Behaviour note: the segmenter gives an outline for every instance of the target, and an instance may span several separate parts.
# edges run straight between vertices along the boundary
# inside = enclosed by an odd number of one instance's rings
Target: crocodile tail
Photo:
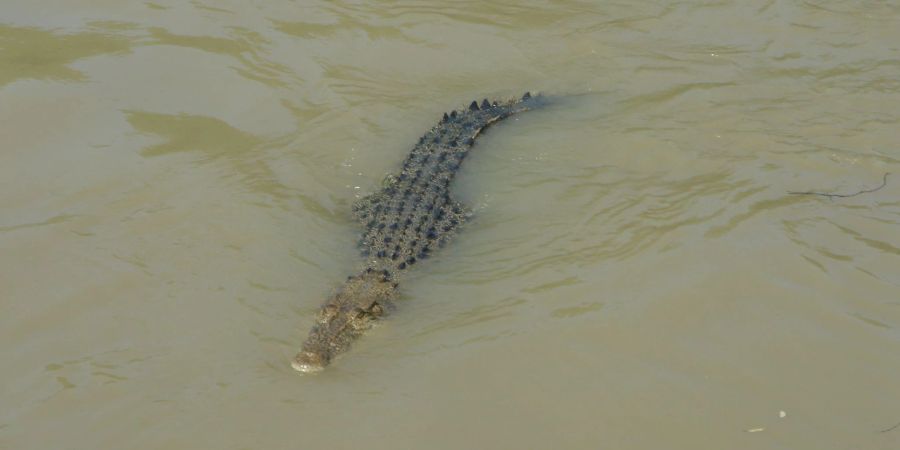
[[[434,129],[423,137],[420,141],[434,140],[436,135],[443,135],[439,141],[455,141],[461,144],[471,146],[476,138],[488,127],[513,115],[539,107],[546,103],[544,96],[527,92],[522,97],[500,101],[490,101],[486,98],[480,101],[474,100],[466,108],[446,114],[447,120],[442,119]]]
[[[414,162],[419,160],[428,147],[439,146],[453,149],[458,152],[465,152],[473,145],[475,140],[486,128],[515,114],[541,107],[548,102],[545,96],[528,92],[515,99],[489,101],[485,98],[481,102],[473,101],[465,108],[444,113],[436,125],[419,139],[414,149],[404,162],[399,176],[389,175],[385,180],[382,189],[358,200],[352,206],[353,217],[363,225],[370,226],[375,217],[373,212],[377,210],[384,197],[384,192],[397,184],[409,168],[418,164]]]

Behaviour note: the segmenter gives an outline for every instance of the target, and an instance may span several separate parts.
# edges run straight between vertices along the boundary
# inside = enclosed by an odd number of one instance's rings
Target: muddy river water
[[[292,449],[311,448],[900,449],[900,379],[900,5],[895,1],[397,1],[229,0],[213,1],[7,0],[0,3],[0,449]],[[323,299],[361,264],[355,245],[359,230],[349,215],[353,200],[374,191],[442,112],[484,97],[503,98],[540,90],[559,101],[492,128],[478,141],[453,190],[475,213],[451,245],[408,273],[396,310],[323,373],[303,376],[289,366]],[[788,194],[792,191],[850,194],[874,190],[847,198]]]

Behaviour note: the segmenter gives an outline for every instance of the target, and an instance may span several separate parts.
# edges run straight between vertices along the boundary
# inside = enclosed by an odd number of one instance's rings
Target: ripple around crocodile
[[[450,196],[450,186],[463,161],[481,132],[491,125],[515,114],[541,106],[546,101],[543,96],[527,93],[519,99],[491,102],[486,99],[479,103],[475,100],[466,108],[445,113],[439,123],[421,137],[404,161],[399,173],[386,178],[382,189],[356,202],[353,206],[353,215],[364,227],[360,247],[367,260],[364,269],[358,274],[350,276],[337,292],[324,303],[317,315],[316,322],[291,365],[300,372],[313,372],[321,370],[330,363],[334,356],[348,348],[375,320],[384,315],[397,291],[398,281],[403,272],[427,257],[451,239],[470,214],[469,210]]]

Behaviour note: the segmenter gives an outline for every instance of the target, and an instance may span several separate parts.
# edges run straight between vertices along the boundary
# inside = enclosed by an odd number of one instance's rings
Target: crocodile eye
[[[348,325],[354,329],[359,330],[363,330],[369,327],[368,323],[370,317],[370,313],[360,308],[354,308],[353,313],[351,317],[348,321]]]
[[[318,321],[323,324],[330,322],[336,315],[338,311],[338,307],[330,304],[323,307],[320,312],[318,317]]]

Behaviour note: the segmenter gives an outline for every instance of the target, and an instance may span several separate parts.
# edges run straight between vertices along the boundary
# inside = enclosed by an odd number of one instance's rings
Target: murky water
[[[633,449],[900,449],[900,375],[900,5],[890,1],[826,2],[458,2],[170,1],[4,1],[0,13],[0,449],[590,448]],[[477,98],[518,95],[529,89],[560,96],[557,104],[495,127],[480,140],[457,183],[457,194],[477,212],[452,245],[410,273],[396,312],[328,370],[313,377],[294,373],[287,363],[307,333],[318,305],[359,263],[349,204],[372,190],[444,111]],[[854,192],[878,186],[887,172],[896,173],[881,190],[849,198],[791,195],[787,191]]]

